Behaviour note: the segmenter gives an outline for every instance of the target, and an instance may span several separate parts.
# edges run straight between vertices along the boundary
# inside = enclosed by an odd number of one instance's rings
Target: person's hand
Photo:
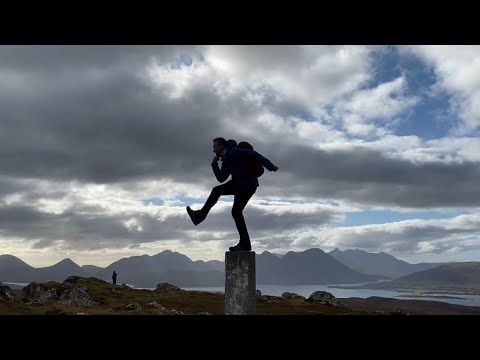
[[[217,162],[219,161],[220,157],[219,157],[215,155],[212,160],[212,163]]]
[[[276,172],[279,168],[278,166],[274,166],[274,170],[272,171]]]

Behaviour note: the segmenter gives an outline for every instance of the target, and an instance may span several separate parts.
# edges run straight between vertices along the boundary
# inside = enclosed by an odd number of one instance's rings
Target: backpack
[[[254,159],[249,158],[246,162],[246,175],[249,176],[254,176],[259,177],[263,175],[264,171],[263,165],[261,163]],[[237,146],[240,148],[248,149],[250,150],[254,150],[253,146],[249,143],[244,141],[240,141]]]

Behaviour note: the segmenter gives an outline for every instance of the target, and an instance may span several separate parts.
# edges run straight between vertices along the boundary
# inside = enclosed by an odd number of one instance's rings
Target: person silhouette
[[[114,284],[116,284],[117,275],[116,271],[113,271],[112,277],[113,283]]]
[[[229,248],[230,251],[251,251],[251,242],[242,212],[250,199],[256,191],[259,185],[258,177],[248,172],[246,168],[249,160],[253,159],[259,162],[264,167],[270,171],[276,172],[279,168],[273,164],[266,158],[257,152],[253,150],[237,147],[236,140],[230,140],[226,141],[224,137],[217,137],[213,139],[213,151],[215,154],[211,164],[214,174],[219,182],[225,182],[231,174],[231,180],[221,185],[214,187],[211,192],[202,209],[194,211],[187,205],[187,212],[195,226],[205,220],[210,210],[217,202],[220,196],[225,195],[234,195],[234,201],[232,209],[232,216],[235,222],[240,239],[238,244]],[[220,159],[223,161],[220,169],[217,163]]]

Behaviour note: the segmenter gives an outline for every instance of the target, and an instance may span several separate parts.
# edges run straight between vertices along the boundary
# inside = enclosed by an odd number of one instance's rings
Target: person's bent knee
[[[211,192],[211,195],[217,198],[219,198],[221,195],[221,189],[220,191],[219,187],[214,187]]]

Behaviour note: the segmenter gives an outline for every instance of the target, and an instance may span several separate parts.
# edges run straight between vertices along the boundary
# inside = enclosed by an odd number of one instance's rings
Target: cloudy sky
[[[198,210],[218,182],[211,171],[212,139],[218,136],[251,142],[257,150],[281,169],[277,172],[266,172],[260,179],[260,186],[244,212],[254,251],[284,253],[318,247],[327,252],[333,249],[360,249],[370,252],[385,252],[412,263],[424,261],[479,261],[480,249],[480,46],[0,46],[0,254],[12,254],[35,267],[48,266],[68,257],[80,265],[106,266],[123,257],[158,253],[167,249],[185,254],[194,260],[224,260],[225,250],[239,241],[231,211],[233,197],[222,197],[204,222],[195,228],[184,209],[188,205]]]

